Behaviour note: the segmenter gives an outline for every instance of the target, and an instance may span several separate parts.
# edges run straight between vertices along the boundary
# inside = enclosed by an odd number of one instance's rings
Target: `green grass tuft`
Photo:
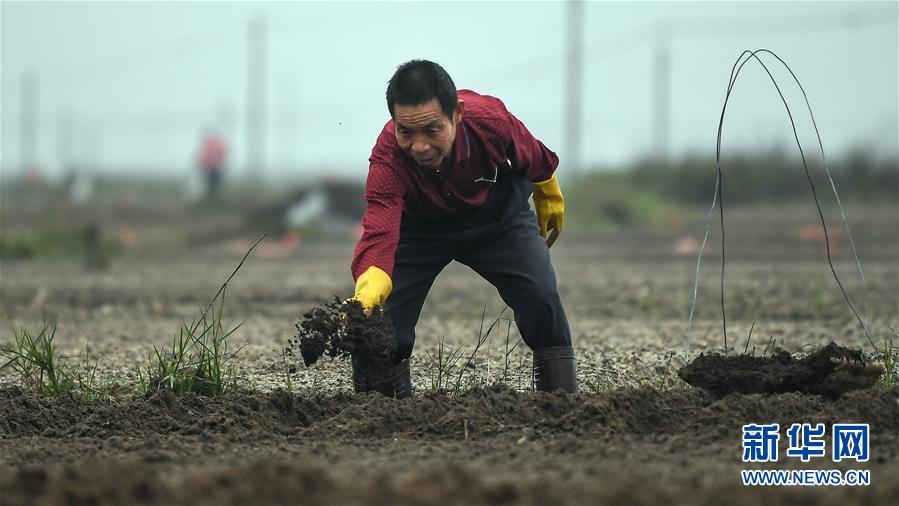
[[[169,389],[178,397],[191,393],[208,396],[217,396],[238,390],[241,374],[235,358],[243,346],[233,351],[229,350],[229,338],[241,327],[242,323],[230,328],[223,324],[223,317],[226,288],[255,247],[265,238],[264,234],[253,244],[204,310],[189,325],[182,322],[179,333],[173,336],[171,347],[167,350],[155,347],[144,367],[138,369],[140,388],[145,396],[162,389]]]
[[[229,350],[228,339],[242,324],[229,329],[222,324],[220,310],[217,315],[214,310],[211,315],[203,315],[189,324],[182,323],[179,333],[174,336],[169,349],[160,349],[155,346],[143,370],[139,371],[141,390],[146,394],[165,388],[171,390],[177,397],[190,393],[208,396],[219,396],[237,389],[240,377],[239,370],[235,358],[242,348],[233,351]]]
[[[54,342],[57,326],[45,323],[36,337],[27,328],[13,329],[13,343],[0,343],[0,358],[3,362],[0,369],[11,367],[18,375],[23,385],[39,395],[54,396],[72,394],[88,400],[110,398],[115,385],[101,384],[97,378],[98,360],[91,363],[89,354],[85,353],[84,359],[71,366],[71,360],[60,355]]]
[[[13,327],[14,340],[12,344],[0,344],[0,354],[5,362],[2,367],[11,367],[15,370],[26,387],[40,394],[52,396],[57,396],[74,390],[75,384],[74,379],[62,369],[59,356],[54,341],[56,333],[56,326],[45,323],[37,336],[33,336],[28,329],[23,328],[18,331]]]
[[[452,385],[451,378],[454,372],[459,366],[459,362],[464,351],[462,347],[456,348],[445,344],[445,336],[441,336],[438,340],[437,352],[433,354],[426,352],[429,361],[429,365],[428,369],[430,381],[430,389],[434,392],[445,392],[450,390]]]
[[[876,383],[877,388],[883,391],[890,391],[894,389],[899,381],[899,348],[895,347],[892,339],[884,338],[884,347],[881,355],[881,359],[885,370]],[[897,337],[899,337],[899,333],[896,333]]]

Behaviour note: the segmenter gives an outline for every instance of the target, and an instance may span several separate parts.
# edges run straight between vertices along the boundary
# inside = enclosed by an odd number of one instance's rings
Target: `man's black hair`
[[[443,112],[448,118],[452,118],[457,102],[456,88],[453,81],[446,71],[438,64],[427,60],[411,60],[399,66],[387,86],[386,97],[389,111],[392,118],[394,114],[394,108],[396,104],[411,106],[421,105],[435,98],[437,99]]]

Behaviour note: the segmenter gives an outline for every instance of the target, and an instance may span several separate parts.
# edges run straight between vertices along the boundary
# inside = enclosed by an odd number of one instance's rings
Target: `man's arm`
[[[540,182],[548,180],[552,177],[559,163],[557,155],[546,147],[543,143],[534,137],[521,121],[510,112],[506,110],[507,118],[506,129],[508,137],[507,141],[506,152],[512,165],[513,169],[523,171],[528,179],[533,182]]]
[[[533,200],[542,237],[546,240],[548,248],[552,246],[563,229],[564,219],[564,199],[555,172],[559,162],[557,155],[535,138],[518,118],[506,110],[507,116],[508,142],[506,151],[514,169],[523,171],[528,180],[534,183]]]
[[[362,221],[363,233],[356,247],[351,267],[353,277],[356,282],[355,296],[368,310],[376,304],[384,302],[392,289],[391,277],[393,272],[396,249],[398,245],[404,198],[404,186],[396,174],[388,167],[372,162],[366,184],[365,198],[367,202],[366,210]]]

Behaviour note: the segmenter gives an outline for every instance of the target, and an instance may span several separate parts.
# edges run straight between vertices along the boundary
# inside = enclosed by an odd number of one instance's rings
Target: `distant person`
[[[26,179],[29,185],[34,188],[39,188],[44,186],[45,180],[44,174],[40,167],[36,164],[32,164],[27,167],[26,172]]]
[[[416,59],[400,66],[387,85],[386,99],[391,118],[381,131],[371,155],[365,194],[367,205],[363,219],[363,234],[355,249],[351,270],[356,283],[354,297],[368,312],[381,303],[394,326],[398,349],[395,367],[373,384],[361,384],[353,374],[356,391],[374,390],[391,397],[402,398],[411,395],[409,360],[415,340],[415,327],[427,295],[438,273],[453,260],[468,266],[496,287],[502,299],[510,306],[523,339],[532,351],[536,389],[577,391],[575,358],[568,321],[558,291],[548,250],[563,228],[564,201],[555,173],[559,161],[557,155],[541,143],[497,98],[457,89],[448,73],[437,63]],[[537,216],[527,203],[532,194]]]
[[[223,168],[226,158],[227,151],[224,139],[216,132],[210,131],[205,134],[202,141],[199,159],[199,167],[206,181],[207,186],[206,190],[207,198],[217,194],[220,190]]]

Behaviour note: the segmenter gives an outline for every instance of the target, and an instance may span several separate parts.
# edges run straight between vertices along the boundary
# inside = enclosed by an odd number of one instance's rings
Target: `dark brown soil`
[[[883,369],[878,365],[866,364],[861,352],[841,347],[832,342],[826,346],[801,359],[796,359],[784,351],[768,356],[754,356],[748,355],[724,356],[719,354],[701,355],[678,372],[679,376],[689,384],[704,389],[719,398],[735,392],[768,394],[791,392],[799,392],[817,394],[833,399],[847,392],[872,387],[883,373]]]
[[[369,377],[379,378],[381,372],[395,365],[396,341],[391,323],[380,307],[374,308],[370,315],[366,315],[361,304],[352,300],[342,303],[338,297],[334,302],[313,308],[304,314],[301,320],[295,324],[298,333],[289,343],[284,353],[291,359],[294,354],[294,350],[298,348],[305,365],[309,366],[317,362],[324,354],[333,357],[351,357],[358,377],[362,379]]]
[[[611,471],[601,479],[590,481],[554,481],[536,476],[521,477],[509,472],[455,463],[439,463],[422,466],[414,470],[400,469],[371,477],[361,474],[351,479],[336,477],[332,466],[302,461],[277,460],[235,464],[231,467],[215,466],[189,472],[175,479],[162,479],[159,472],[142,462],[88,462],[86,466],[50,472],[42,468],[24,467],[8,479],[34,490],[47,490],[40,494],[22,494],[18,486],[0,500],[1,505],[104,505],[228,505],[241,506],[253,504],[363,505],[380,504],[428,506],[459,505],[552,505],[569,504],[653,506],[662,505],[705,505],[728,504],[738,506],[764,504],[842,506],[849,504],[890,505],[899,494],[899,483],[884,476],[885,485],[859,490],[845,488],[799,489],[795,488],[741,489],[722,481],[703,485],[661,480],[642,472]]]
[[[185,505],[307,504],[478,505],[486,504],[789,505],[895,504],[899,488],[899,390],[855,389],[834,399],[807,393],[717,395],[685,386],[668,356],[680,351],[687,326],[683,310],[695,277],[695,256],[675,252],[671,246],[684,235],[701,239],[706,211],[700,208],[682,230],[571,230],[551,254],[576,344],[581,394],[568,397],[490,387],[457,398],[425,392],[431,384],[426,357],[443,343],[471,351],[484,305],[496,313],[504,304],[485,281],[463,264],[450,263],[432,288],[421,318],[411,376],[418,389],[412,399],[398,401],[375,394],[350,395],[349,360],[321,360],[303,371],[298,339],[293,350],[295,394],[272,390],[286,383],[281,353],[299,314],[353,288],[347,274],[355,242],[308,240],[289,257],[256,258],[245,264],[228,293],[229,318],[248,322],[234,338],[246,345],[238,360],[250,391],[217,398],[156,392],[148,398],[88,402],[72,398],[39,398],[18,388],[0,389],[0,505],[124,504]],[[197,314],[247,249],[223,243],[155,252],[155,248],[114,257],[105,273],[85,270],[80,259],[4,262],[0,284],[0,334],[20,322],[32,328],[46,320],[59,322],[61,353],[75,358],[89,346],[92,359],[99,357],[100,377],[131,389],[137,382],[135,367],[145,363],[148,351],[170,344],[172,330]],[[787,213],[778,208],[731,209],[728,219],[744,247],[728,242],[728,319],[741,336],[752,329],[794,350],[805,343],[824,346],[832,335],[844,346],[861,346],[854,319],[839,292],[832,289],[821,244],[801,244],[793,235],[811,219],[807,203]],[[828,456],[805,464],[794,458],[752,467],[741,462],[741,424],[870,422],[871,461],[833,463]],[[876,342],[897,328],[896,205],[861,212],[864,219],[852,230],[865,264],[873,335]],[[738,471],[751,467],[767,469],[839,468],[871,470],[872,484],[866,487],[742,487]],[[700,279],[693,350],[715,350],[721,310],[715,302],[719,279],[713,274]],[[197,222],[193,212],[173,216],[188,227],[183,232],[146,220],[146,244],[219,228],[216,219]],[[859,281],[850,279],[855,265],[845,247],[833,257],[850,293],[861,294]],[[521,345],[512,357],[524,373],[507,381],[524,389],[530,357]],[[3,214],[7,223],[23,230],[39,222],[17,216],[30,208]],[[488,381],[491,361],[482,360],[471,370]],[[0,371],[1,385],[20,383],[8,370]],[[706,246],[709,264],[719,262],[714,241]],[[496,351],[504,346],[493,340],[492,364],[504,369]],[[324,338],[315,356],[324,356],[331,341]],[[318,321],[337,325],[330,312]],[[133,226],[121,212],[114,219]]]
[[[92,403],[73,398],[38,398],[18,388],[0,389],[0,504],[279,504],[301,502],[312,504],[607,504],[714,504],[725,494],[734,504],[752,504],[764,497],[773,504],[787,504],[799,499],[833,505],[864,493],[871,501],[885,500],[899,490],[899,391],[856,390],[833,400],[810,394],[750,395],[734,394],[718,399],[698,389],[663,391],[648,389],[621,390],[604,394],[557,395],[537,392],[521,393],[501,386],[473,390],[458,398],[428,392],[401,402],[376,395],[344,395],[303,398],[282,392],[236,394],[218,398],[191,396],[176,398],[163,389],[151,398]],[[868,422],[871,427],[871,469],[875,481],[863,491],[849,488],[806,491],[750,489],[739,485],[740,428],[744,423],[759,422]]]

